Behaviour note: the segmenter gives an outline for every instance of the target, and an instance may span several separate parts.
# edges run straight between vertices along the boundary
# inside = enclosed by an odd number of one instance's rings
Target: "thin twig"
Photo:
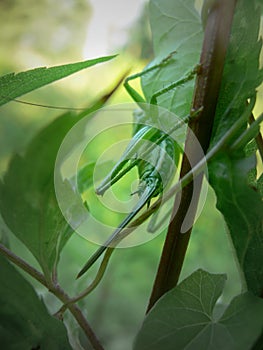
[[[95,350],[104,350],[104,348],[96,336],[94,332],[87,321],[83,314],[81,310],[77,305],[73,304],[72,304],[68,306],[71,313],[74,317],[78,323],[80,327],[81,327]]]
[[[53,288],[49,290],[59,299],[65,304],[68,304],[68,308],[72,315],[73,315],[77,322],[84,332],[95,350],[104,350],[103,346],[102,345],[83,314],[81,310],[77,305],[73,304],[70,303],[71,299],[59,285],[53,285]],[[56,318],[57,316],[60,320],[62,317],[57,313],[56,314]]]
[[[241,116],[232,126],[228,131],[208,152],[205,157],[200,160],[195,166],[168,191],[135,220],[122,230],[111,245],[111,247],[107,248],[104,258],[108,264],[108,261],[114,249],[118,244],[121,241],[135,230],[139,226],[144,222],[163,204],[179,192],[186,186],[196,177],[203,172],[208,163],[219,153],[223,151],[227,152],[234,151],[237,147],[236,143],[232,144],[232,141],[236,133],[240,128],[247,120],[255,103],[255,98],[252,98],[250,103],[244,112]],[[250,135],[250,128],[242,135],[245,139],[249,133]],[[258,118],[258,123],[263,119],[263,114]],[[97,275],[95,279],[97,281]],[[107,253],[109,255],[106,257]],[[101,265],[104,263],[102,261]]]
[[[47,288],[48,288],[48,286],[44,275],[26,262],[26,261],[16,255],[2,244],[0,244],[0,253],[5,256],[5,257],[31,276],[38,281]]]
[[[88,295],[96,288],[102,279],[104,275],[109,262],[109,261],[114,249],[114,248],[109,247],[111,248],[108,248],[104,255],[103,259],[101,263],[98,271],[94,279],[88,287],[82,292],[76,296],[72,298],[60,308],[56,314],[60,314],[59,315],[63,314],[70,305],[75,303],[86,297]]]
[[[61,288],[58,284],[55,284],[51,282],[48,282],[43,274],[30,265],[24,260],[16,255],[11,251],[0,243],[0,253],[17,266],[27,273],[32,277],[38,281],[60,300],[65,304],[70,303],[71,299]],[[88,338],[90,342],[94,348],[94,350],[103,350],[103,348],[92,329],[79,308],[75,304],[70,304],[68,307],[70,311]]]

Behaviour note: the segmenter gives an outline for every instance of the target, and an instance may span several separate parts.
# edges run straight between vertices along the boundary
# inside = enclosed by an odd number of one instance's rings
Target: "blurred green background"
[[[146,1],[111,1],[59,0],[55,2],[48,0],[1,0],[0,5],[0,19],[1,23],[0,40],[1,53],[0,62],[0,74],[29,69],[40,66],[48,66],[67,63],[114,53],[120,54],[116,60],[85,71],[24,96],[23,100],[56,106],[83,107],[108,90],[126,70],[131,68],[135,72],[143,68],[152,57],[152,51],[149,27],[147,19]],[[106,275],[99,287],[87,298],[80,303],[88,319],[108,350],[117,350],[130,349],[134,335],[142,322],[154,279],[165,235],[164,231],[156,238],[147,243],[137,247],[116,250]],[[224,293],[220,301],[224,303],[240,292],[241,288],[237,267],[231,251],[231,247],[221,215],[215,208],[215,198],[213,192],[209,189],[204,208],[194,228],[181,279],[199,268],[216,273],[226,273],[228,278]],[[59,115],[58,111],[11,102],[1,108],[0,141],[0,171],[2,176],[7,168],[9,159],[13,153],[23,153],[28,143],[39,130]],[[76,274],[96,247],[76,234],[70,240],[63,252],[59,267],[59,278],[63,287],[71,294],[81,290],[91,282],[96,270],[96,266],[82,279],[75,281]],[[60,304],[47,291],[34,281],[30,280],[44,299],[51,312],[55,312]],[[34,259],[10,233],[10,245],[14,251],[36,266]],[[111,100],[111,104],[132,101],[122,87]],[[77,327],[67,314],[67,321],[72,333],[72,340],[76,339]],[[119,186],[129,186],[129,177]],[[119,222],[121,217],[116,215],[113,219],[114,223]],[[75,349],[81,349],[76,342]],[[2,223],[1,233],[5,224]],[[134,83],[139,89],[139,83]]]

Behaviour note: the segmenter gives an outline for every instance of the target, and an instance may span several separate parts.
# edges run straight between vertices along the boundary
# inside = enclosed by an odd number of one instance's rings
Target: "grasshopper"
[[[139,186],[136,192],[139,196],[139,200],[132,210],[107,240],[97,250],[91,257],[79,273],[78,277],[82,276],[96,261],[109,246],[113,246],[122,230],[126,227],[146,204],[149,206],[150,202],[153,197],[161,196],[164,190],[170,182],[175,172],[175,166],[178,164],[180,152],[179,147],[171,136],[171,134],[185,123],[189,122],[190,118],[195,117],[195,112],[184,118],[167,133],[155,127],[144,124],[149,119],[155,123],[158,117],[156,112],[157,98],[192,79],[200,71],[198,66],[181,79],[167,86],[152,95],[149,106],[139,93],[130,86],[130,81],[161,67],[167,63],[171,59],[175,52],[172,52],[159,63],[146,69],[142,72],[133,75],[125,79],[124,87],[130,95],[142,110],[135,112],[135,125],[132,138],[126,149],[120,159],[96,190],[97,195],[103,195],[105,191],[115,183],[133,167],[137,166],[139,178]],[[145,146],[146,141],[151,142],[151,146]],[[146,161],[144,156],[148,156]]]

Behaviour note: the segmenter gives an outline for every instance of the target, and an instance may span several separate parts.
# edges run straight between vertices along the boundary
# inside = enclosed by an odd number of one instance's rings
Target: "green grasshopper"
[[[120,233],[133,219],[146,204],[149,206],[150,202],[153,197],[161,196],[165,188],[171,180],[175,172],[175,166],[178,162],[180,152],[179,147],[170,135],[177,129],[189,121],[190,118],[195,116],[196,113],[186,117],[167,133],[154,126],[145,124],[148,118],[156,124],[157,117],[156,112],[157,98],[161,95],[168,92],[192,79],[199,70],[199,67],[189,72],[186,76],[179,80],[156,92],[151,98],[150,105],[147,105],[143,97],[129,85],[129,81],[139,77],[163,66],[172,58],[174,51],[158,64],[148,68],[142,72],[128,77],[125,81],[124,86],[129,94],[140,107],[140,111],[135,113],[135,119],[136,125],[133,131],[133,137],[127,147],[120,159],[96,190],[97,195],[103,195],[105,191],[115,183],[133,167],[137,165],[139,178],[139,186],[136,192],[139,196],[139,200],[128,216],[122,221],[118,227],[106,241],[91,257],[79,273],[78,277],[82,276],[96,261],[106,249],[116,241]],[[152,143],[150,147],[146,145],[147,141]],[[143,158],[147,155],[147,161]]]

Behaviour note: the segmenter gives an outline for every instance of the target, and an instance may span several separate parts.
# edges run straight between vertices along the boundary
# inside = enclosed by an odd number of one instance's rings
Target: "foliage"
[[[14,99],[19,96],[62,78],[99,63],[105,62],[115,57],[116,56],[107,56],[96,59],[75,63],[69,64],[53,67],[47,68],[43,67],[16,74],[12,73],[7,74],[1,77],[0,84],[1,95],[0,98],[0,106]]]
[[[223,150],[209,165],[209,180],[217,195],[217,207],[224,216],[236,253],[241,269],[241,273],[245,278],[244,282],[248,289],[258,295],[262,292],[263,285],[263,262],[262,258],[263,244],[263,228],[262,224],[263,202],[259,192],[249,185],[248,177],[251,170],[256,171],[257,164],[255,150],[251,155],[246,154],[246,144],[242,144],[227,152]],[[260,22],[260,14],[254,3],[241,0],[238,5],[233,24],[231,38],[227,54],[217,110],[213,136],[211,146],[215,144],[240,117],[248,100],[255,94],[255,90],[263,81],[263,70],[259,70],[259,57],[262,44],[258,37]],[[240,130],[245,130],[248,122],[245,120]]]
[[[198,270],[188,277],[179,285],[159,300],[147,316],[137,337],[135,343],[134,350],[150,349],[155,350],[164,349],[168,350],[177,349],[204,349],[245,350],[250,348],[260,335],[263,325],[263,301],[249,293],[242,294],[234,298],[230,304],[221,315],[216,308],[216,303],[223,289],[226,277],[225,275],[213,275],[201,270]]]
[[[142,88],[148,102],[153,93],[161,89],[170,83],[182,78],[188,72],[195,68],[199,61],[202,43],[203,34],[200,17],[194,6],[194,0],[176,1],[176,4],[169,0],[161,1],[155,0],[150,2],[150,21],[152,32],[155,58],[150,64],[150,66],[158,62],[172,52],[175,52],[172,59],[165,66],[142,77]],[[180,117],[186,116],[189,112],[192,100],[192,96],[194,87],[194,82],[193,80],[162,96],[158,100],[158,105],[166,108]]]
[[[8,171],[5,175],[3,181],[0,186],[0,206],[2,215],[6,223],[14,234],[22,241],[33,254],[38,261],[42,269],[46,276],[50,276],[58,261],[61,250],[73,232],[71,228],[64,219],[56,200],[56,196],[54,186],[54,167],[57,153],[61,143],[66,134],[78,120],[75,115],[69,113],[62,116],[49,125],[36,136],[29,145],[24,156],[15,155],[10,163]],[[75,198],[73,190],[69,184],[65,184],[71,194],[72,198]],[[79,213],[80,220],[85,213]],[[77,205],[73,201],[72,206]]]
[[[38,349],[49,350],[67,350],[71,348],[68,342],[66,329],[62,322],[49,315],[44,303],[40,300],[32,286],[25,279],[17,270],[0,255],[0,262],[1,266],[0,273],[0,299],[1,303],[0,316],[0,330],[1,346],[3,349],[14,350]]]
[[[209,167],[209,180],[217,195],[217,207],[221,211],[228,226],[240,267],[241,276],[245,276],[244,287],[259,296],[262,292],[263,284],[262,264],[263,238],[263,228],[262,224],[263,202],[259,192],[249,186],[248,177],[252,169],[256,169],[256,162],[255,153],[247,157],[245,150],[246,144],[242,143],[230,150],[222,149],[217,156],[213,158]],[[263,79],[262,71],[259,70],[259,56],[262,45],[258,38],[260,14],[254,3],[240,0],[238,4],[234,20],[229,44],[216,114],[216,119],[210,149],[226,134],[229,129],[241,116],[248,99],[252,97]],[[248,333],[250,338],[248,342],[240,338],[242,326],[239,322],[239,331],[229,339],[227,335],[214,328],[209,335],[209,326],[205,331],[201,331],[204,321],[201,314],[197,320],[187,312],[193,307],[189,298],[182,302],[181,287],[187,294],[187,289],[183,283],[161,299],[146,318],[135,344],[135,349],[158,348],[173,349],[175,344],[178,349],[186,347],[193,348],[247,349],[251,347],[259,336],[262,329],[262,322],[257,317],[258,332],[252,340],[253,327]],[[169,41],[170,35],[176,28],[176,24],[171,28],[167,20],[164,26],[159,16],[173,17],[173,9],[167,5],[157,0],[151,2],[153,32],[156,51],[160,56],[160,48],[164,37]],[[233,300],[223,317],[230,313],[231,307],[241,311],[244,303],[249,308],[249,298],[254,304],[253,296],[245,293]],[[191,34],[180,38],[179,42],[187,43],[191,49]],[[147,76],[150,94],[156,91],[154,78],[151,86]],[[243,328],[246,333],[247,323],[245,315],[238,315],[237,319],[244,319]],[[173,81],[178,79],[177,73],[173,74],[170,70],[168,77]],[[247,127],[247,120],[244,120],[243,125],[238,131],[240,135]],[[189,2],[185,5],[180,2],[183,10],[190,10]],[[178,15],[177,20],[183,27],[184,17]],[[195,285],[196,281],[192,274],[187,281]],[[211,296],[215,296],[214,291],[209,290],[207,283],[205,289]],[[188,291],[192,295],[195,287],[191,285]],[[177,36],[172,33],[171,42]],[[162,68],[161,72],[165,76],[166,70]],[[157,7],[161,7],[161,11],[156,11]],[[157,72],[155,79],[160,79]],[[168,97],[173,101],[174,95]],[[176,108],[181,104],[175,103]],[[177,15],[181,11],[177,8]],[[186,61],[181,59],[182,65]],[[253,137],[259,132],[257,129]],[[181,96],[181,101],[186,102]],[[184,33],[182,28],[180,34]],[[183,307],[182,311],[177,309]]]
[[[248,129],[248,120],[243,119],[244,111],[252,113],[257,88],[263,81],[263,71],[259,69],[259,57],[262,46],[259,36],[260,13],[254,1],[239,0],[235,14],[223,75],[210,148],[217,151],[209,163],[209,181],[217,196],[217,207],[225,219],[244,281],[244,290],[227,305],[222,306],[218,301],[223,290],[226,277],[198,270],[161,298],[146,317],[135,341],[134,349],[185,349],[247,349],[252,347],[262,334],[263,322],[263,304],[260,298],[263,288],[263,265],[262,261],[263,241],[262,215],[263,211],[262,192],[263,176],[257,176],[256,142],[250,143],[259,133],[259,128]],[[0,252],[32,276],[36,278],[56,296],[63,304],[55,316],[60,319],[68,308],[95,349],[103,349],[76,303],[88,295],[100,281],[105,271],[109,258],[107,251],[95,280],[78,295],[70,298],[60,286],[57,276],[57,268],[62,250],[74,231],[65,220],[57,203],[53,180],[56,157],[60,146],[66,134],[79,120],[105,103],[105,99],[100,99],[90,109],[78,115],[67,113],[59,117],[38,133],[28,146],[24,155],[14,155],[0,184],[0,208],[3,219],[12,232],[35,257],[43,271],[43,275],[11,252],[7,246],[0,245]],[[148,67],[153,66],[173,51],[172,57],[161,67],[143,76],[142,87],[147,103],[154,93],[180,79],[195,67],[199,60],[202,46],[203,34],[201,19],[194,0],[150,0],[150,17],[155,57]],[[11,349],[41,348],[46,349],[70,349],[63,324],[51,316],[30,285],[4,258],[0,256],[0,298],[2,306],[0,313],[0,338]],[[115,55],[82,62],[49,68],[39,68],[16,74],[8,74],[0,78],[0,105],[21,95],[85,68],[112,59]],[[190,81],[157,99],[159,104],[182,117],[189,114],[195,82]],[[95,162],[83,166],[77,175],[77,189],[74,185],[76,178],[63,182],[68,195],[72,200],[72,212],[82,202],[78,192],[84,192],[91,186]],[[242,125],[235,129],[230,143],[220,143],[238,120]],[[76,214],[80,224],[86,218],[87,212],[84,208]],[[172,127],[174,120],[161,120]]]

